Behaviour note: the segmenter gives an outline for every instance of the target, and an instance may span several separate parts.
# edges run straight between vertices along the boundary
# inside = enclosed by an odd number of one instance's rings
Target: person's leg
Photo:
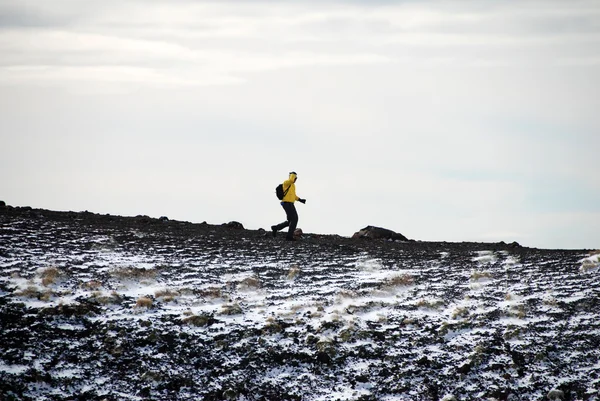
[[[279,224],[275,225],[271,227],[274,231],[279,231],[284,228],[290,225],[289,221],[286,221]]]
[[[294,232],[297,226],[298,220],[298,215],[295,207],[293,203],[286,203],[288,206],[286,210],[287,216],[289,223],[288,233],[287,234],[286,239],[291,240],[294,238]]]
[[[276,225],[272,226],[271,227],[271,228],[274,233],[281,230],[286,227],[290,226],[290,215],[287,207],[285,206],[289,204],[290,203],[284,202],[286,203],[282,203],[282,206],[285,212],[286,212],[286,216],[287,220],[286,221]]]

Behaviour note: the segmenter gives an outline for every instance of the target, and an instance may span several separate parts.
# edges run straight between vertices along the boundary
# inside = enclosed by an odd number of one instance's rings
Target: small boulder
[[[151,223],[151,219],[149,216],[145,215],[138,215],[135,217],[135,221],[139,224],[147,224]]]
[[[297,239],[302,237],[303,233],[302,229],[298,228],[296,230],[295,228],[294,234],[294,238],[296,238]]]
[[[388,229],[372,226],[367,226],[354,234],[352,238],[381,239],[392,240],[405,241],[409,241],[404,235],[400,234]]]
[[[0,200],[0,209],[5,209],[6,207],[6,203],[4,201]]]
[[[547,398],[550,400],[554,400],[556,401],[565,399],[564,398],[564,392],[560,390],[556,389],[552,389],[554,390],[550,390],[548,394],[547,393]]]
[[[224,224],[225,227],[233,229],[237,229],[241,230],[244,229],[243,225],[240,223],[235,221],[231,221],[231,222]]]

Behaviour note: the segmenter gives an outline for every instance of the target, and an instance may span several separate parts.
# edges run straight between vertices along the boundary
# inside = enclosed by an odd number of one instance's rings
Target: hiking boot
[[[276,237],[277,231],[276,227],[275,226],[271,226],[272,234],[273,237]]]

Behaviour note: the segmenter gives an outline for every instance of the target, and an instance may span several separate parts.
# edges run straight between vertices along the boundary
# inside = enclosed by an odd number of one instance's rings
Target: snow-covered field
[[[114,218],[91,218],[90,214],[65,214],[15,210],[0,214],[0,400],[137,399],[222,400],[543,400],[556,395],[564,400],[600,400],[600,254],[587,251],[539,250],[495,244],[395,243],[310,235],[297,243],[288,243],[259,231],[237,230],[216,226]]]

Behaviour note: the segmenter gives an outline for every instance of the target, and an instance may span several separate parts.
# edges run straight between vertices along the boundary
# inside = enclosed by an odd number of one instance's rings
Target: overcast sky
[[[126,215],[144,215],[216,224],[237,220],[250,229],[266,228],[285,219],[273,189],[293,170],[298,173],[297,192],[308,203],[296,205],[304,232],[350,235],[367,225],[383,226],[418,240],[519,242],[523,245],[546,248],[600,248],[600,3],[596,1],[284,1],[54,0],[0,0],[0,199],[11,205]]]

